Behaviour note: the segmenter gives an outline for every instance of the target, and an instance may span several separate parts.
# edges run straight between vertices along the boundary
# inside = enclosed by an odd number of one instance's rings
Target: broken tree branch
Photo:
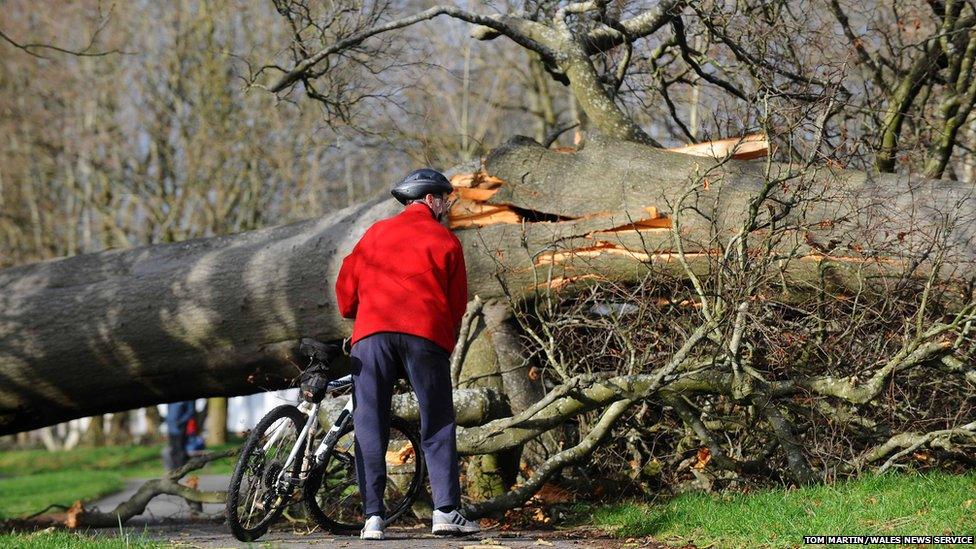
[[[560,452],[546,461],[521,485],[502,495],[486,501],[466,506],[466,510],[472,518],[482,517],[492,512],[511,508],[520,505],[532,497],[551,476],[566,466],[581,461],[590,455],[596,447],[610,432],[615,423],[630,407],[636,401],[633,399],[626,399],[615,402],[607,407],[597,423],[578,444]]]
[[[151,480],[143,484],[131,498],[117,505],[112,511],[102,512],[95,509],[87,509],[77,505],[67,512],[65,523],[69,528],[88,527],[115,527],[144,512],[150,501],[157,496],[165,494],[181,497],[188,502],[207,503],[223,503],[226,499],[226,491],[201,491],[179,482],[185,475],[215,460],[235,456],[238,451],[237,447],[217,453],[210,453],[191,458],[185,465],[167,474],[163,478]]]

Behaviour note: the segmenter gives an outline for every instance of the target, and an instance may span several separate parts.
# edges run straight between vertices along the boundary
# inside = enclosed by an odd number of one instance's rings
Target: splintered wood
[[[482,171],[469,174],[458,174],[451,179],[451,183],[455,188],[456,201],[449,212],[449,222],[452,229],[507,223],[512,224],[521,222],[522,218],[511,206],[503,204],[486,204],[485,202],[493,196],[504,181],[487,175]]]
[[[455,229],[472,228],[497,224],[517,224],[522,222],[527,211],[511,204],[487,203],[505,182],[482,171],[455,175],[451,180],[457,200],[450,210],[450,228]],[[664,231],[671,231],[671,219],[653,206],[646,206],[647,216],[628,223],[591,232],[584,236],[591,244],[539,255],[535,262],[535,266],[563,264],[576,260],[599,257],[605,254],[623,256],[641,262],[663,261],[668,262],[675,258],[673,252],[666,250],[655,253],[643,249],[637,250],[609,241],[626,233]],[[672,148],[671,151],[691,155],[744,160],[765,157],[769,152],[769,142],[766,136],[760,133]],[[601,278],[593,273],[589,274],[554,276],[544,285],[559,287],[583,280]],[[607,216],[611,212],[597,212],[578,219]],[[557,152],[572,153],[577,149],[571,148],[559,148]],[[688,254],[694,256],[707,254]]]
[[[499,203],[487,203],[505,182],[480,171],[473,173],[458,174],[451,179],[456,200],[449,213],[450,227],[454,230],[500,224],[517,224],[522,222],[525,210],[509,204]],[[583,237],[592,241],[591,245],[540,255],[535,262],[536,266],[556,264],[579,258],[596,257],[602,254],[618,254],[640,262],[656,260],[670,261],[672,253],[668,252],[651,254],[643,250],[638,251],[600,239],[599,236],[609,237],[626,233],[650,231],[670,231],[672,221],[654,206],[644,207],[647,216],[628,223],[589,233]],[[599,275],[590,273],[581,275],[555,276],[542,285],[557,288],[590,279],[602,279]],[[610,212],[597,212],[585,218],[608,216]]]
[[[668,151],[697,156],[704,156],[716,158],[721,160],[731,155],[731,158],[738,160],[750,160],[764,157],[769,154],[769,142],[765,134],[758,133],[748,135],[669,148]],[[578,149],[574,147],[556,147],[553,151],[563,153],[574,153]]]
[[[598,241],[595,245],[556,252],[540,255],[535,264],[538,266],[563,262],[569,259],[587,257],[594,257],[604,253],[619,254],[631,256],[635,259],[647,262],[650,258],[649,254],[641,252],[635,252],[627,248],[608,242]]]
[[[638,261],[647,262],[655,261],[668,262],[676,258],[676,254],[672,252],[648,253],[644,251],[638,251],[605,241],[598,241],[595,245],[585,247],[569,249],[542,255],[535,262],[535,266],[563,263],[573,259],[594,258],[603,254],[613,254],[625,256]],[[709,254],[697,253],[685,253],[685,258],[695,258],[704,257]]]
[[[499,188],[504,182],[500,179],[487,175],[483,172],[457,174],[450,180],[455,189],[454,196],[456,200],[449,213],[450,229],[460,229],[499,224],[517,224],[524,220],[518,208],[509,204],[499,203],[491,204],[487,203],[497,192]],[[593,234],[621,233],[670,228],[670,220],[655,207],[651,206],[645,208],[649,216],[630,223],[599,231]],[[606,213],[597,213],[587,217],[598,217]]]
[[[671,228],[671,221],[666,215],[659,213],[656,207],[652,206],[643,208],[648,212],[649,217],[635,221],[632,223],[623,225],[600,231],[597,231],[592,234],[621,233],[644,231],[651,229],[663,229],[667,230]]]
[[[667,149],[673,152],[698,156],[707,156],[722,159],[730,155],[733,159],[746,160],[764,157],[769,153],[769,142],[764,134],[751,134],[742,137],[730,138]]]

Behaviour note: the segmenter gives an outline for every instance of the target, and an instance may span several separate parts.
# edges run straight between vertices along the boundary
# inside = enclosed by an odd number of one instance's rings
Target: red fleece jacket
[[[431,211],[424,203],[409,204],[399,215],[376,222],[368,229],[349,255],[344,258],[335,286],[338,307],[342,317],[355,319],[351,343],[377,332],[397,332],[417,335],[431,340],[449,353],[453,351],[461,319],[467,305],[467,279],[462,247],[457,237],[448,229],[436,221]]]

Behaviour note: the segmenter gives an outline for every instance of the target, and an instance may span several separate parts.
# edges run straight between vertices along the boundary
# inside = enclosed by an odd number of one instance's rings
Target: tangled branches
[[[476,515],[521,503],[563,467],[578,480],[615,479],[637,490],[733,487],[748,483],[805,484],[900,467],[970,466],[976,443],[976,383],[974,323],[976,319],[976,292],[952,260],[954,227],[950,219],[905,220],[904,233],[914,232],[915,243],[894,256],[865,221],[861,248],[826,245],[815,256],[783,253],[787,243],[807,238],[807,214],[825,202],[842,198],[810,192],[808,165],[785,176],[772,176],[749,205],[750,212],[736,232],[712,230],[710,242],[695,242],[695,249],[715,250],[705,261],[689,262],[681,224],[693,218],[718,219],[721,207],[696,200],[695,188],[718,184],[703,173],[673,210],[668,261],[641,261],[646,274],[635,283],[614,282],[611,277],[592,277],[586,287],[555,287],[543,283],[534,298],[513,304],[522,331],[526,360],[541,365],[548,396],[518,415],[464,431],[461,446],[467,453],[486,453],[514,447],[569,421],[578,437],[537,467],[513,491],[472,507]],[[531,259],[542,281],[552,280],[552,264]],[[809,270],[808,278],[783,277],[791,264]],[[663,250],[645,249],[641,257],[660,258]]]

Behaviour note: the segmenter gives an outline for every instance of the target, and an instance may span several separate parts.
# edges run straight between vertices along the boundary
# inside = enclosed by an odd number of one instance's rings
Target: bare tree
[[[315,51],[303,51],[292,68],[269,87],[271,91],[280,92],[299,82],[304,84],[309,95],[320,100],[324,99],[308,84],[317,78],[329,74],[330,61],[358,48],[368,39],[444,15],[476,26],[473,32],[476,38],[487,40],[503,35],[539,56],[548,71],[558,79],[567,83],[590,121],[603,133],[610,137],[657,143],[627,115],[614,100],[616,89],[627,68],[627,59],[620,62],[616,74],[600,73],[594,64],[592,57],[617,47],[629,50],[633,42],[656,31],[666,24],[674,11],[683,5],[678,1],[663,2],[654,10],[642,12],[621,20],[606,0],[563,4],[544,3],[527,13],[510,13],[480,14],[452,6],[437,6],[410,16],[382,23],[367,21],[348,32],[334,34],[326,45]]]

